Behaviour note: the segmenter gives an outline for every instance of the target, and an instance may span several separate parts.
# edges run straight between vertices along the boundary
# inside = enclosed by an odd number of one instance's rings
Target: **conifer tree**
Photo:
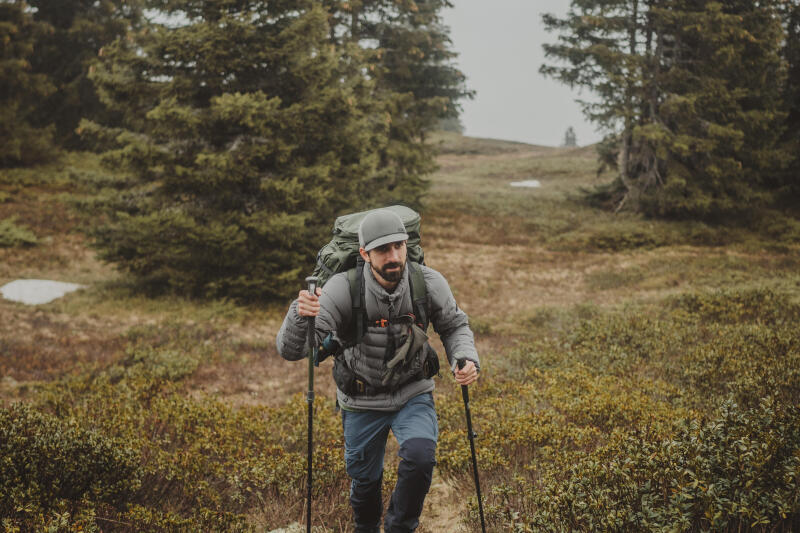
[[[616,140],[619,153],[618,209],[625,204],[645,212],[667,216],[714,218],[740,214],[758,205],[769,205],[774,199],[780,169],[787,164],[788,154],[778,144],[783,125],[780,94],[784,73],[780,55],[782,36],[777,7],[781,0],[754,3],[741,0],[574,0],[567,19],[545,18],[548,27],[561,32],[559,44],[544,47],[550,57],[566,62],[568,66],[543,66],[541,71],[569,84],[590,88],[601,97],[600,103],[585,105],[586,115],[610,132],[604,151],[606,162],[614,159],[607,148]]]
[[[0,86],[0,166],[25,165],[46,160],[52,156],[52,128],[35,126],[32,122],[32,117],[40,100],[53,92],[54,88],[46,76],[32,71],[31,60],[36,42],[49,31],[48,26],[34,21],[29,8],[23,1],[0,2]]]
[[[786,35],[783,55],[787,65],[787,74],[783,97],[787,114],[783,140],[786,151],[793,156],[787,170],[783,173],[778,194],[784,204],[792,207],[797,211],[800,200],[800,5],[796,2],[787,2],[784,8],[783,16]]]
[[[658,81],[664,93],[657,114],[658,122],[640,133],[662,152],[661,158],[665,160],[665,177],[662,188],[647,197],[649,210],[665,215],[710,218],[742,214],[772,203],[775,177],[787,159],[778,145],[783,119],[781,111],[781,90],[784,72],[780,54],[782,32],[775,2],[766,1],[756,4],[742,0],[711,2],[703,0],[673,0],[658,15],[658,32],[671,40],[662,63],[663,73]]]
[[[438,130],[463,134],[465,129],[464,125],[459,117],[453,117],[440,120],[435,128]]]
[[[367,52],[370,77],[375,80],[376,97],[384,103],[390,129],[388,143],[381,151],[381,163],[379,171],[383,183],[399,197],[409,197],[409,193],[426,186],[422,176],[434,168],[433,149],[426,142],[427,133],[435,128],[444,120],[457,118],[460,110],[459,100],[472,97],[473,93],[465,88],[465,76],[453,65],[456,55],[452,50],[447,28],[442,24],[441,11],[453,4],[446,0],[357,0],[331,4],[329,8],[337,25],[333,32],[338,42],[348,41],[356,43]]]
[[[200,296],[224,296],[245,299],[283,297],[297,290],[298,279],[310,271],[315,253],[324,242],[335,215],[372,206],[387,191],[376,175],[380,147],[386,145],[388,124],[373,97],[374,87],[364,76],[365,65],[354,47],[331,45],[327,14],[312,2],[293,2],[164,0],[158,3],[162,22],[154,22],[108,46],[93,77],[105,102],[124,117],[125,128],[107,128],[84,121],[83,132],[118,143],[105,157],[110,164],[130,169],[137,185],[108,207],[109,222],[97,234],[97,244],[104,258],[116,262],[148,285]]]
[[[414,108],[404,111],[414,115],[421,122],[423,131],[441,120],[458,116],[460,99],[472,97],[474,93],[466,88],[464,75],[454,64],[457,54],[452,51],[448,28],[444,26],[441,16],[442,9],[454,7],[450,0],[357,0],[330,4],[331,16],[337,24],[334,34],[339,36],[338,41],[347,40],[359,43],[361,47],[371,52],[368,56],[371,65],[370,72],[378,81],[378,87],[391,93],[413,94]]]
[[[577,147],[577,140],[575,132],[573,127],[569,126],[566,131],[564,137],[563,146],[568,147]]]
[[[100,102],[92,83],[88,78],[88,72],[103,47],[140,23],[142,15],[141,2],[136,0],[28,0],[33,9],[35,21],[49,25],[50,31],[40,37],[37,41],[31,61],[33,70],[48,77],[56,89],[49,97],[39,102],[33,120],[40,125],[54,124],[57,143],[70,148],[78,147],[79,138],[75,131],[81,118],[100,120],[107,124],[113,121]]]
[[[656,66],[659,51],[654,32],[654,10],[661,4],[661,0],[574,0],[566,17],[561,19],[545,14],[543,20],[548,31],[558,32],[558,43],[544,45],[546,56],[561,64],[541,65],[540,72],[573,87],[585,88],[599,96],[599,100],[581,102],[585,115],[607,134],[603,142],[606,163],[619,159],[619,179],[615,202],[619,209],[628,199],[633,206],[638,207],[640,191],[658,179],[658,168],[652,147],[643,144],[635,134],[637,129],[646,126],[652,122]]]

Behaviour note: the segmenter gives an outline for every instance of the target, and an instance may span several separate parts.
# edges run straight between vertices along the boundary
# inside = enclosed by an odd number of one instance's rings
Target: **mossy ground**
[[[798,419],[789,408],[799,401],[800,257],[796,223],[779,215],[749,228],[651,220],[629,213],[614,214],[586,205],[579,191],[612,178],[596,175],[593,150],[550,148],[441,134],[442,151],[423,215],[423,243],[428,264],[445,274],[474,328],[483,367],[481,380],[471,391],[479,460],[490,531],[653,530],[670,524],[679,530],[792,529],[800,510],[798,443],[792,430]],[[285,310],[284,302],[244,307],[228,301],[194,301],[168,296],[143,297],[90,251],[83,229],[95,223],[92,198],[113,193],[116,180],[90,154],[70,154],[57,163],[36,169],[4,171],[0,183],[0,218],[32,232],[37,241],[0,249],[0,285],[17,278],[44,278],[88,284],[90,288],[38,308],[0,300],[0,400],[6,407],[18,401],[49,417],[44,423],[28,412],[13,411],[11,426],[28,436],[43,424],[78,428],[65,433],[71,440],[99,439],[87,465],[119,461],[130,480],[103,478],[112,489],[89,488],[79,495],[14,486],[0,491],[7,527],[38,528],[60,523],[91,530],[272,530],[303,517],[307,366],[281,360],[273,343]],[[434,489],[427,502],[420,532],[478,531],[461,395],[447,374],[436,386],[441,432]],[[329,361],[317,369],[315,522],[333,531],[346,531],[350,520],[338,417],[333,409]],[[776,483],[739,490],[738,481],[720,473],[741,459],[743,475],[774,478]],[[710,449],[733,447],[722,427],[748,455],[705,461]],[[772,446],[771,464],[742,440],[749,434]],[[396,447],[390,446],[385,490],[393,484]],[[510,181],[539,179],[541,189],[511,189]],[[694,478],[671,468],[677,457],[691,462]],[[721,480],[708,497],[706,469]],[[42,450],[74,445],[45,439]],[[691,444],[699,434],[711,445],[703,449]],[[119,457],[108,452],[110,444],[123,448]],[[780,504],[757,506],[758,498]],[[34,503],[18,510],[20,498]]]

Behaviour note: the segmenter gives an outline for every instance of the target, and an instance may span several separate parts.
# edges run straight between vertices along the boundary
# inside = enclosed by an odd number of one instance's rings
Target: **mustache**
[[[396,262],[391,262],[393,263],[388,263],[383,266],[383,269],[394,268],[398,268],[402,266],[402,263]]]

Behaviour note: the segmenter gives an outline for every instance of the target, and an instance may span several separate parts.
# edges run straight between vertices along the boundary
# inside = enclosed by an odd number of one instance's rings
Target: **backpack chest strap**
[[[365,291],[364,274],[365,262],[359,258],[356,267],[347,271],[348,281],[350,290],[352,311],[351,320],[354,345],[360,343],[365,333],[368,320],[365,299]],[[414,262],[408,260],[409,276],[409,286],[412,302],[412,311],[418,325],[423,331],[427,331],[430,319],[428,307],[427,289],[421,266]]]

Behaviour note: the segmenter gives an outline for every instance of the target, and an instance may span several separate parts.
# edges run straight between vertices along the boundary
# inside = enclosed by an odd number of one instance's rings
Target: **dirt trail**
[[[460,533],[466,531],[461,524],[461,520],[465,511],[461,503],[463,499],[458,496],[451,485],[434,470],[434,476],[430,491],[426,499],[419,530],[420,533]]]

